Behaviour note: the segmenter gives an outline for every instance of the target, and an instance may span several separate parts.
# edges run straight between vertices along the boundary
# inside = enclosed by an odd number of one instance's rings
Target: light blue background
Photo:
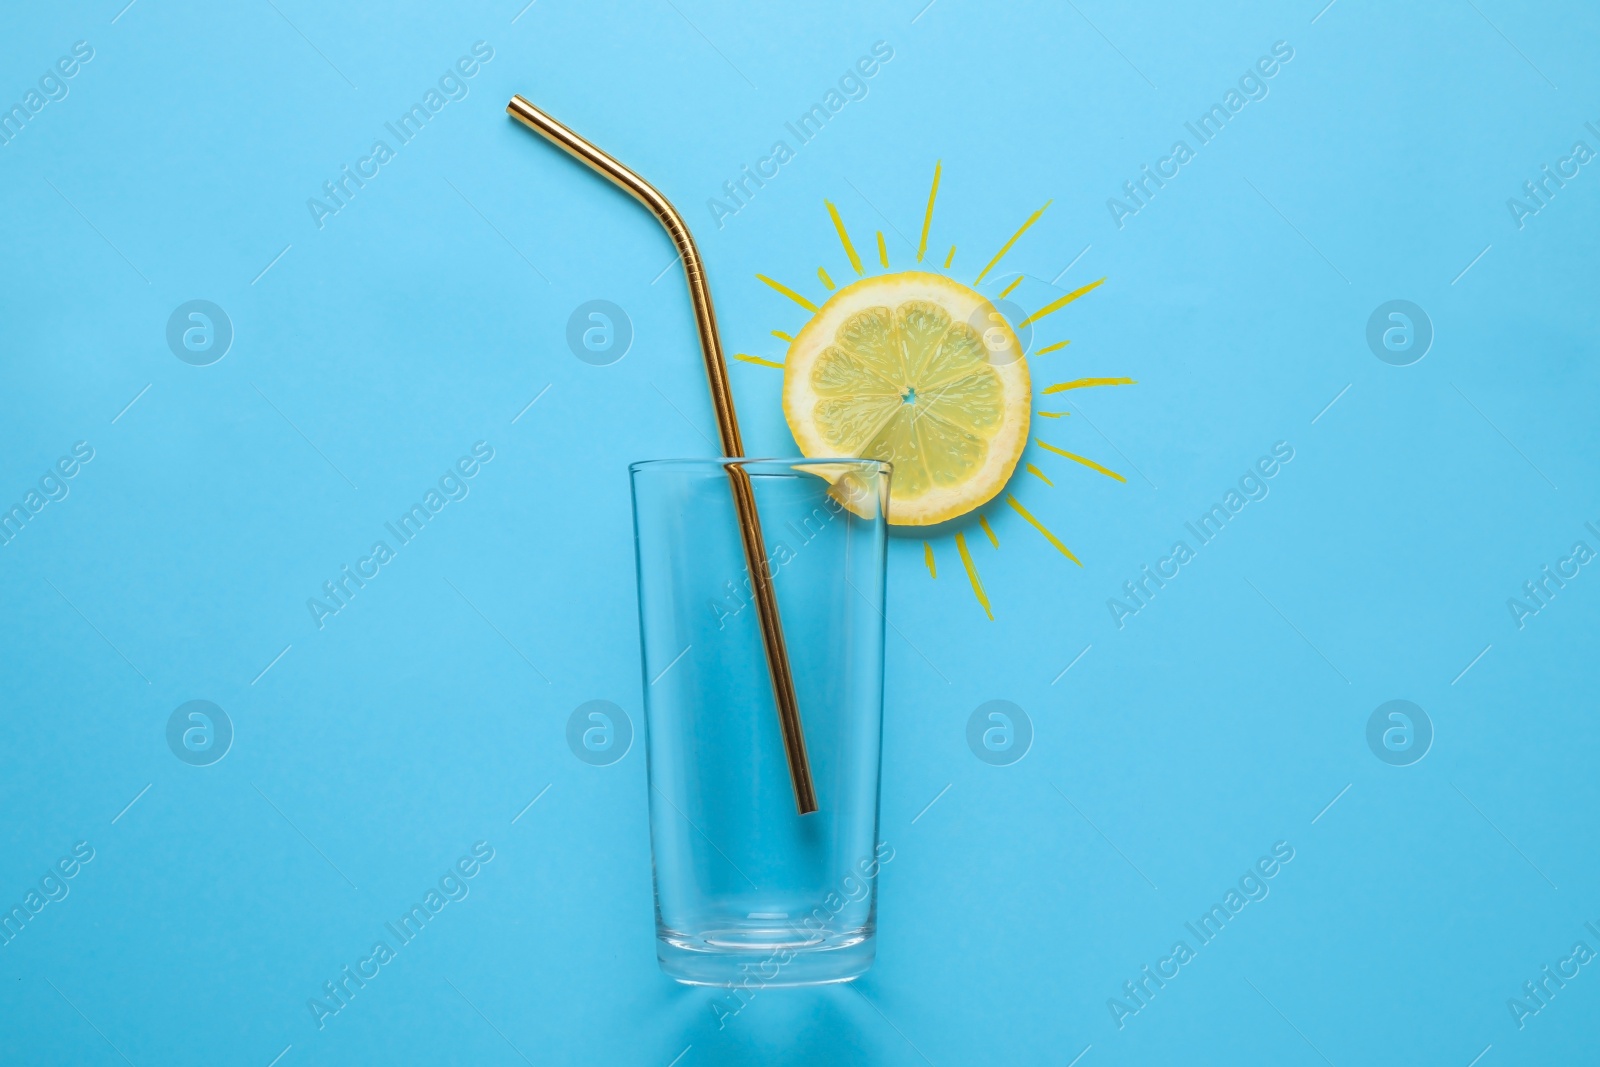
[[[96,55],[0,155],[0,501],[8,507],[80,439],[96,457],[1,553],[0,903],[9,909],[80,839],[97,855],[0,955],[0,1060],[9,1064],[679,1063],[1019,1063],[1534,1064],[1593,1060],[1600,1035],[1600,973],[1590,965],[1519,1031],[1505,1003],[1600,923],[1595,704],[1600,575],[1589,566],[1519,631],[1505,602],[1599,523],[1594,337],[1600,173],[1587,166],[1519,231],[1505,203],[1600,121],[1593,9],[1487,0],[1198,5],[830,3],[787,9],[706,0],[362,5],[98,0],[10,9],[0,39],[0,101],[14,102],[79,39]],[[987,283],[1023,271],[1025,307],[1105,275],[1106,285],[1048,321],[1040,339],[1075,343],[1034,363],[1035,382],[1127,374],[1138,386],[1087,392],[1039,435],[1127,474],[1123,485],[1031,448],[1055,489],[1019,473],[1015,491],[1084,561],[1074,568],[1005,506],[987,508],[1001,548],[968,531],[996,621],[983,617],[945,534],[930,581],[915,537],[891,546],[882,835],[897,851],[881,878],[879,963],[856,986],[762,994],[719,1031],[708,991],[675,987],[655,966],[642,746],[608,768],[580,763],[563,741],[572,708],[606,698],[642,721],[626,462],[711,452],[712,420],[671,246],[647,215],[503,116],[511,93],[522,92],[652,177],[698,229],[730,349],[778,359],[799,310],[754,280],[759,270],[820,298],[815,267],[849,275],[821,202],[835,201],[864,251],[884,228],[894,265],[908,266],[935,161],[945,176],[930,244],[965,281],[1044,200],[1054,205]],[[306,1004],[478,840],[496,851],[471,888],[319,1031]],[[1256,902],[1119,1031],[1106,1004],[1279,840],[1297,851]],[[320,632],[304,604],[480,439],[496,458]],[[1122,630],[1105,604],[1279,440],[1296,458]],[[1281,39],[1295,58],[1121,230],[1105,203]],[[320,231],[306,203],[480,39],[495,58]],[[880,39],[895,58],[722,229],[704,205]],[[637,333],[627,358],[604,368],[579,362],[563,339],[571,309],[596,297],[625,307]],[[179,362],[163,338],[172,309],[195,298],[225,307],[237,333],[227,357],[207,368]],[[1437,332],[1426,359],[1398,369],[1366,348],[1368,314],[1395,297],[1421,304]],[[967,716],[991,698],[1026,708],[1037,736],[1021,763],[993,768],[966,748]],[[237,730],[225,760],[195,769],[167,749],[167,716],[191,698],[217,702]],[[1366,747],[1367,716],[1394,697],[1425,708],[1437,737],[1421,763],[1389,767]],[[734,385],[751,453],[791,453],[775,371],[734,363]]]

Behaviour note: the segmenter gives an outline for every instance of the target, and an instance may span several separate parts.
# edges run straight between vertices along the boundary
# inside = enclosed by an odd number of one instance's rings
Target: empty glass
[[[861,459],[654,460],[631,465],[639,587],[651,828],[659,957],[664,972],[685,983],[738,986],[798,985],[851,980],[873,962],[877,869],[892,853],[878,841],[888,463]],[[752,483],[790,659],[819,811],[798,815],[730,487],[728,465],[741,465]]]

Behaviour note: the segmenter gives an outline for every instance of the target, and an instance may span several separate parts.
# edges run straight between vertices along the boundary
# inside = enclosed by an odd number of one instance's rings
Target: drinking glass
[[[878,840],[886,540],[890,465],[869,459],[660,459],[630,466],[634,508],[658,958],[665,973],[682,983],[731,986],[805,985],[849,980],[866,971],[874,957],[877,870],[892,854]],[[730,465],[749,475],[784,632],[819,811],[799,816],[731,490]]]

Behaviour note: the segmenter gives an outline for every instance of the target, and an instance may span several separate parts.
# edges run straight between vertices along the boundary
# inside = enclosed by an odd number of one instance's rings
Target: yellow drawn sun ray
[[[1079,463],[1120,482],[1126,482],[1125,477],[1085,457],[1064,450],[1035,437],[1035,442],[1041,447],[1049,451]]]
[[[1123,377],[1110,378],[1106,377],[1098,378],[1081,378],[1067,382],[1057,383],[1045,388],[1042,393],[1048,395],[1080,388],[1129,384],[1137,384],[1134,379]]]
[[[995,255],[978,275],[973,284],[978,285],[991,269],[996,266],[1018,240],[1037,222],[1053,201],[1048,201],[1045,205],[1033,213]]]
[[[926,252],[927,242],[942,170],[942,161],[937,161],[928,200],[916,260],[921,263]]]
[[[1026,318],[1018,324],[1018,329],[1030,325],[1059,310],[1088,292],[1103,284],[1106,279],[1102,278],[1069,293],[1047,305]]]
[[[990,604],[970,555],[963,532],[958,530],[955,534],[955,541],[962,561],[975,595],[990,621],[994,619]]]
[[[972,557],[964,530],[953,534],[957,550],[975,597],[991,622],[995,619],[992,605]],[[1053,202],[1049,201],[1032,213],[981,270],[972,284],[979,285],[1001,262],[1021,238],[1036,224]],[[1006,493],[1006,503],[1070,561],[1082,568],[1082,562],[1060,539],[1022,505],[1015,495]],[[835,203],[823,200],[849,264],[858,276],[865,276],[864,266]],[[916,255],[918,264],[925,259],[942,173],[942,161],[936,161]],[[1035,324],[1106,282],[1103,277],[1054,300],[1017,323],[1018,329]],[[1037,446],[1125,484],[1127,478],[1095,461],[1035,438]],[[1081,378],[1044,387],[1042,394],[1053,394],[1086,387],[1136,384],[1133,378]],[[803,294],[759,272],[755,278],[813,315],[821,309]],[[733,358],[753,365],[783,370],[785,363],[745,353],[736,353]],[[883,230],[874,230],[879,266],[888,271],[890,264]],[[937,563],[932,541],[924,541],[924,561],[932,580],[937,578]],[[997,534],[985,515],[978,515],[978,525],[996,551],[1000,548]],[[1023,468],[1051,488],[1056,486],[1050,477],[1034,463],[1025,463]],[[831,294],[839,288],[825,267],[817,267],[818,280]],[[1025,276],[1020,274],[1002,288],[997,299],[1006,298],[1018,290]],[[1060,340],[1030,354],[1045,355],[1065,349],[1072,341]],[[944,270],[951,269],[958,247],[952,243],[943,261]],[[772,330],[771,336],[792,346],[794,335],[781,330]],[[1057,419],[1069,416],[1071,411],[1035,411],[1041,417]]]
[[[1082,567],[1081,561],[1048,529],[1019,503],[1014,495],[1007,493],[1007,502],[1025,520],[1033,526],[1056,548],[1071,561]]]
[[[776,291],[794,301],[803,308],[813,313],[819,310],[817,306],[809,300],[783,284],[757,272],[756,278]]]
[[[838,212],[833,202],[825,200],[825,204],[835,227],[842,245],[856,274],[860,276],[864,274],[864,268]]]

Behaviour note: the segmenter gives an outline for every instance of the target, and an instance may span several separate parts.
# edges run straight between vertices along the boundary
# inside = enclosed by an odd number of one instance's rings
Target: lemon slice
[[[791,342],[785,364],[784,414],[799,447],[807,457],[859,456],[893,463],[888,521],[901,525],[930,525],[960,516],[992,499],[1009,479],[1026,445],[1032,389],[1024,355],[1015,334],[993,305],[975,290],[937,274],[904,272],[862,279],[836,292]]]

